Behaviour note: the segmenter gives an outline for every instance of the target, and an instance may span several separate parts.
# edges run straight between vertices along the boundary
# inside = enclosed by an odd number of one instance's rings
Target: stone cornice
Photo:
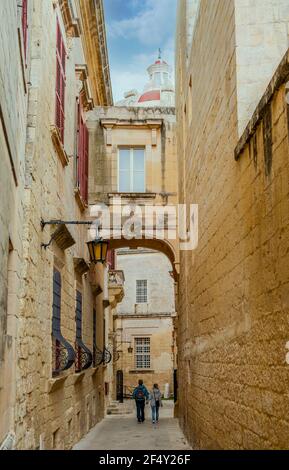
[[[80,87],[82,82],[82,87],[80,91],[80,97],[85,111],[89,111],[93,109],[94,105],[91,95],[88,83],[88,70],[86,64],[82,64],[84,65],[76,65],[75,70],[77,80],[80,82]]]
[[[110,106],[113,104],[109,66],[106,39],[105,25],[102,0],[78,0],[77,3],[81,22],[81,26],[83,34],[82,40],[85,58],[88,67],[89,77],[93,99],[96,106]]]
[[[288,49],[277,69],[270,82],[255,111],[238,143],[235,149],[235,160],[237,161],[240,157],[243,152],[246,145],[254,134],[258,126],[262,120],[266,111],[267,107],[271,102],[276,91],[289,80],[289,51]],[[285,101],[285,95],[284,98]]]
[[[80,28],[79,19],[74,17],[73,13],[69,4],[68,0],[59,0],[59,4],[67,36],[74,37],[79,37],[80,35]]]
[[[161,128],[163,121],[162,119],[140,119],[142,120],[137,119],[133,120],[117,119],[101,119],[100,122],[102,126],[106,129],[111,129],[115,127],[130,128],[140,128],[157,129]]]

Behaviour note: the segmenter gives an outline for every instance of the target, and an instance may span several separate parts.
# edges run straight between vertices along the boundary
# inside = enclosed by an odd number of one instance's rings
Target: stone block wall
[[[23,140],[27,135],[25,161],[25,189],[22,201],[24,212],[24,223],[18,228],[23,248],[23,260],[19,271],[23,280],[20,291],[21,301],[17,324],[18,331],[16,355],[15,404],[13,425],[16,435],[16,448],[21,449],[69,449],[97,422],[104,417],[104,386],[103,381],[104,367],[90,368],[83,372],[76,373],[74,364],[68,371],[62,372],[57,377],[53,377],[52,334],[53,270],[57,268],[61,273],[62,282],[61,301],[61,332],[66,340],[75,348],[76,330],[75,314],[76,300],[76,290],[82,292],[83,303],[82,320],[82,340],[89,349],[93,351],[93,308],[97,313],[97,344],[103,349],[103,294],[95,295],[95,287],[103,288],[104,278],[107,274],[101,265],[96,267],[96,282],[91,282],[92,269],[87,274],[77,274],[74,262],[77,257],[89,263],[87,247],[88,233],[86,226],[66,226],[76,243],[64,251],[54,240],[46,250],[41,245],[48,242],[58,226],[47,225],[41,229],[41,220],[61,219],[68,221],[84,221],[89,213],[75,198],[76,181],[75,176],[76,99],[80,90],[75,71],[76,57],[85,61],[80,41],[66,36],[64,24],[59,5],[49,0],[41,2],[34,0],[29,2],[31,10],[29,21],[29,45],[28,49],[29,65],[27,72],[29,79],[27,133],[23,130]],[[66,49],[65,133],[63,146],[68,158],[65,166],[52,141],[51,127],[55,124],[56,37],[56,36],[57,17],[60,23]]]
[[[14,430],[13,422],[14,416],[16,347],[17,335],[17,322],[19,315],[20,302],[22,249],[23,209],[25,134],[27,109],[27,91],[25,80],[23,41],[21,22],[21,9],[17,7],[17,2],[3,0],[0,6],[1,27],[0,36],[1,47],[0,56],[0,158],[1,162],[0,183],[0,343],[0,446],[10,432]]]
[[[177,65],[179,97],[177,108],[180,197],[182,202],[199,204],[199,245],[195,251],[181,253],[178,317],[178,350],[179,414],[182,427],[193,446],[204,449],[288,449],[288,428],[289,422],[287,389],[289,370],[286,361],[286,344],[288,340],[287,249],[289,235],[288,214],[288,120],[284,83],[276,78],[277,87],[268,106],[263,99],[256,114],[262,119],[253,122],[239,153],[239,161],[235,161],[235,149],[238,143],[238,107],[235,17],[234,3],[229,0],[210,1],[202,0],[193,40],[190,67],[186,70],[181,51],[185,39],[182,33],[183,15],[179,19]],[[192,105],[191,115],[187,110]]]

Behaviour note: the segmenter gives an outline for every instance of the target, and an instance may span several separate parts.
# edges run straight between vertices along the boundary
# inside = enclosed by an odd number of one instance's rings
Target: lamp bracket
[[[91,221],[64,221],[56,219],[56,220],[53,219],[49,221],[45,221],[42,219],[41,218],[41,223],[42,231],[46,225],[91,225],[95,222]]]

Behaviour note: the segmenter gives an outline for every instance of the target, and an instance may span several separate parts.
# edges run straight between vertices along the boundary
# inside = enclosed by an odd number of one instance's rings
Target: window
[[[139,304],[147,303],[148,300],[147,295],[147,280],[137,280],[136,283],[136,303]]]
[[[60,272],[56,269],[54,269],[53,276],[53,294],[52,317],[52,342],[53,346],[52,355],[52,360],[53,376],[58,375],[62,371],[69,369],[74,363],[75,357],[75,353],[73,348],[64,338],[61,333],[61,287],[62,285]]]
[[[76,318],[75,316],[76,322],[76,370],[80,370],[82,369],[81,360],[81,346],[80,344],[82,340],[82,295],[78,290],[76,293]]]
[[[82,106],[81,101],[78,105],[78,131],[77,154],[77,185],[79,189],[81,197],[86,204],[88,201],[88,164],[89,142],[89,137],[88,130],[85,123],[84,118],[83,106]]]
[[[61,345],[59,337],[61,330],[61,276],[59,272],[55,268],[53,278],[53,307],[52,326],[52,330],[54,339],[53,350],[53,369],[58,372],[61,368]]]
[[[63,38],[61,32],[60,26],[57,20],[57,37],[56,60],[57,63],[56,68],[56,111],[55,124],[59,131],[61,142],[64,143],[64,137],[65,115],[65,75],[66,57],[66,53]]]
[[[150,369],[151,366],[150,361],[150,338],[135,338],[135,365],[136,369]]]
[[[90,351],[85,345],[82,340],[82,295],[80,291],[76,291],[76,307],[75,311],[76,315],[75,314],[76,326],[76,358],[75,362],[76,368],[76,373],[86,369],[90,367],[93,361],[92,353]]]
[[[22,19],[21,17],[22,27],[23,41],[24,51],[25,61],[26,59],[27,54],[27,50],[28,24],[28,0],[22,0]]]
[[[145,153],[144,149],[119,149],[119,192],[145,192]]]

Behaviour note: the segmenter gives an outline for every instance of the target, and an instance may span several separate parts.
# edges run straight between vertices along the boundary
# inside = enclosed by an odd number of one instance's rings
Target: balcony
[[[119,302],[120,303],[123,299],[124,295],[124,287],[125,279],[123,271],[119,270],[111,270],[108,274],[108,283],[109,299],[109,303],[112,308],[115,308]]]
[[[125,279],[124,272],[120,270],[113,270],[109,271],[109,283],[108,281],[109,287],[113,287],[118,286],[123,287],[124,285]]]

